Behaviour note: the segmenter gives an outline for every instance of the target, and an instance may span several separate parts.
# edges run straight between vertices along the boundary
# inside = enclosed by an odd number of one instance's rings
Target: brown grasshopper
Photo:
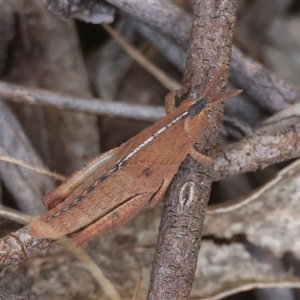
[[[94,236],[99,235],[120,226],[134,217],[141,209],[147,205],[153,206],[161,200],[167,189],[173,177],[177,172],[180,164],[188,154],[200,162],[205,163],[213,163],[212,159],[199,153],[194,149],[193,145],[206,128],[208,109],[221,102],[240,93],[240,90],[232,90],[221,97],[208,102],[207,96],[217,78],[213,78],[205,90],[202,98],[196,102],[190,99],[184,100],[179,107],[175,109],[175,92],[170,93],[166,98],[166,108],[167,116],[146,129],[139,134],[120,146],[93,159],[82,169],[76,172],[56,189],[48,194],[43,199],[44,203],[52,209],[37,219],[31,224],[30,231],[31,235],[38,238],[49,238],[56,239],[65,235],[70,235],[76,245],[81,245]]]

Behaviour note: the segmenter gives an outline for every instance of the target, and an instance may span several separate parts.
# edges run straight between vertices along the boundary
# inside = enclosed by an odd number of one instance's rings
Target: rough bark
[[[213,164],[200,164],[189,157],[182,164],[179,171],[173,180],[168,190],[161,222],[156,250],[150,282],[150,286],[147,299],[188,299],[191,291],[194,278],[206,210],[212,182]],[[227,70],[230,60],[233,29],[235,23],[236,1],[194,1],[194,21],[191,33],[191,37],[186,68],[183,81],[186,95],[196,100],[200,98],[209,80],[213,78],[218,69]],[[222,116],[222,110],[219,106],[209,113],[207,127],[205,133],[200,137],[197,149],[203,152],[214,147],[217,142],[218,130]],[[209,96],[218,98],[225,89],[228,75],[225,71]]]

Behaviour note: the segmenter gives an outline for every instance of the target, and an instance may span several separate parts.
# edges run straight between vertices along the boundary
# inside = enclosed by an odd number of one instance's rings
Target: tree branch
[[[295,85],[290,84],[279,78],[276,75],[269,71],[261,65],[240,52],[236,47],[233,47],[230,74],[231,81],[238,87],[244,89],[246,93],[262,107],[273,113],[283,109],[300,100],[300,87]]]
[[[213,166],[204,164],[200,165],[189,157],[182,163],[179,171],[172,181],[168,191],[164,208],[150,282],[150,287],[147,299],[187,299],[190,294],[194,278],[200,244],[205,213],[209,197],[212,180]],[[186,94],[195,99],[199,99],[209,81],[214,75],[218,69],[222,69],[229,65],[231,51],[232,31],[235,23],[236,1],[194,1],[194,23],[192,28],[190,49],[188,53],[187,66],[183,80]],[[208,117],[208,123],[206,133],[199,139],[199,148],[207,150],[214,147],[217,141],[218,131],[222,115],[219,105]],[[216,82],[216,87],[210,96],[215,97],[219,96],[225,89],[227,81],[227,74],[222,74],[225,78]]]
[[[237,143],[229,144],[216,154],[214,180],[218,180],[226,178],[230,176],[257,170],[262,169],[270,165],[288,160],[289,159],[297,157],[300,155],[300,126],[298,125],[288,127],[280,133],[259,133],[244,139]]]
[[[93,114],[97,114],[105,116],[110,116],[146,121],[156,121],[162,118],[165,114],[163,107],[153,106],[148,106],[126,103],[121,103],[101,100],[99,99],[92,99],[70,96],[56,92],[35,88],[28,87],[2,82],[0,80],[0,96],[7,100],[35,105],[43,105],[55,107],[62,109],[68,109]]]

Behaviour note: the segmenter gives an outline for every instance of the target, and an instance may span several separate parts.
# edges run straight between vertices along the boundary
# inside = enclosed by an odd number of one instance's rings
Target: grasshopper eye
[[[188,118],[192,118],[197,115],[206,108],[208,103],[208,99],[206,98],[201,98],[192,105],[190,106],[188,110],[188,114],[185,116]]]

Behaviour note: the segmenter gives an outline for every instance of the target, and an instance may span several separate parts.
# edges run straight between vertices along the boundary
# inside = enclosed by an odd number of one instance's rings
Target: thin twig
[[[7,219],[17,222],[21,224],[26,225],[32,222],[35,218],[35,217],[30,216],[10,208],[0,205],[0,216]]]
[[[273,126],[277,124],[275,123],[282,123],[289,120],[296,118],[299,119],[300,115],[300,103],[296,103],[296,104],[288,106],[286,109],[282,110],[281,110],[264,121],[260,128],[257,130],[261,131],[261,128],[264,132],[266,127],[275,127]]]
[[[281,282],[258,282],[250,283],[233,288],[210,297],[204,298],[195,296],[191,298],[193,299],[204,300],[217,300],[225,298],[238,293],[255,289],[281,288],[300,288],[300,282],[287,281],[283,281]]]
[[[290,165],[279,172],[278,172],[277,176],[262,187],[257,190],[247,197],[234,202],[230,201],[229,203],[217,205],[210,206],[207,211],[207,214],[218,214],[225,213],[239,209],[247,205],[252,202],[257,200],[260,199],[263,194],[267,191],[275,187],[284,177],[284,176],[300,164],[300,160],[298,158],[298,160],[291,164]]]
[[[139,50],[138,50],[129,43],[116,31],[110,26],[106,24],[103,24],[103,26],[116,41],[123,47],[126,52],[130,55],[143,67],[168,89],[170,90],[170,91],[179,89],[182,87],[180,83],[173,79],[149,60],[143,55],[141,54]]]
[[[148,26],[147,26],[140,22],[138,22],[132,18],[128,18],[128,20],[138,31],[141,34],[148,39],[163,56],[174,65],[182,72],[184,72],[186,61],[187,54],[185,50],[181,47],[171,41],[157,31]]]
[[[143,275],[142,271],[141,271],[136,283],[136,285],[132,299],[133,300],[138,300],[138,296],[142,280],[143,279]]]
[[[59,93],[36,88],[31,88],[18,85],[0,82],[0,97],[10,101],[26,103],[33,105],[44,105],[57,107],[61,109],[67,109],[106,116],[113,117],[118,117],[152,122],[161,119],[165,114],[163,107],[153,106],[148,106],[133,104],[108,101],[104,101],[99,99],[86,99],[78,97],[69,96]]]
[[[69,238],[64,237],[59,239],[59,242],[63,244],[71,253],[77,257],[77,259],[81,261],[86,269],[90,272],[98,283],[102,288],[107,296],[112,300],[121,300],[121,298],[119,294],[116,290],[113,285],[107,278],[99,267],[83,249],[79,247],[76,247],[73,243]]]
[[[15,164],[23,167],[33,171],[40,174],[45,175],[56,180],[61,181],[63,181],[67,178],[54,172],[52,172],[43,168],[33,166],[24,162],[21,160],[8,156],[4,155],[0,155],[0,161],[3,161]]]

